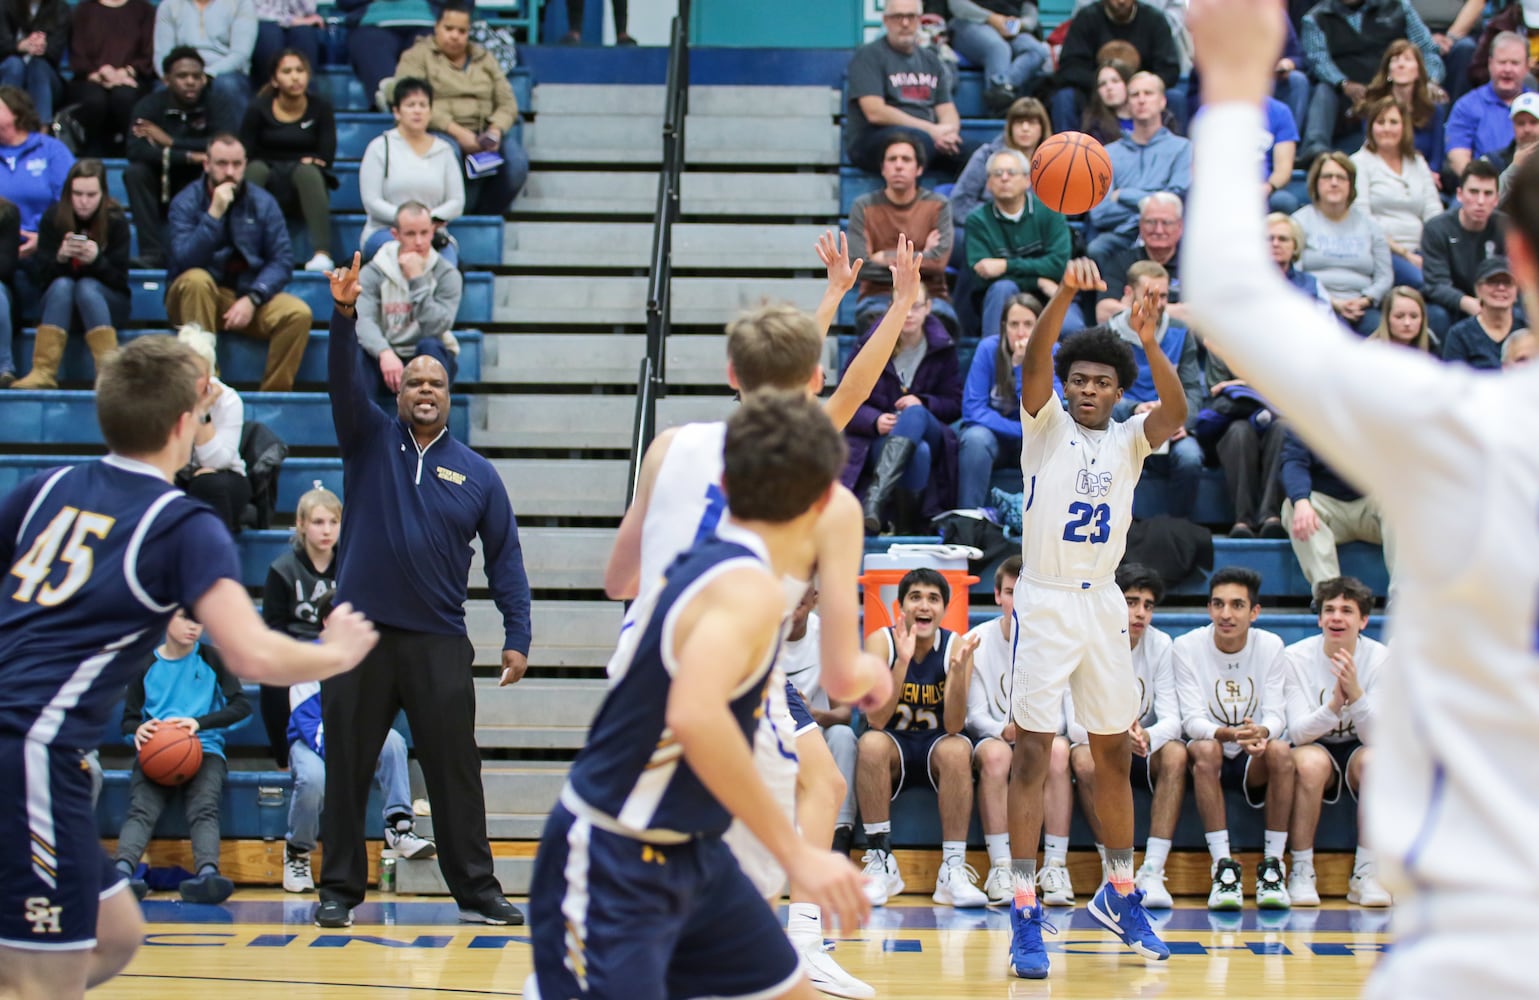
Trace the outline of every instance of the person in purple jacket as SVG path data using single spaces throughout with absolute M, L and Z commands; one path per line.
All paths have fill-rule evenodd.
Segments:
M 885 509 L 898 489 L 922 493 L 920 510 L 927 517 L 954 506 L 957 441 L 949 425 L 961 415 L 962 388 L 955 343 L 939 319 L 931 314 L 926 291 L 922 290 L 908 314 L 892 357 L 869 395 L 844 430 L 850 455 L 841 480 L 852 492 L 863 479 L 867 481 L 863 502 L 866 532 L 873 535 L 883 531 Z M 861 339 L 861 345 L 870 335 L 869 330 Z

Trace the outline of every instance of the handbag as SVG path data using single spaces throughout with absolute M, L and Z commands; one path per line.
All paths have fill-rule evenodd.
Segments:
M 58 110 L 47 127 L 49 134 L 59 141 L 74 155 L 79 157 L 85 149 L 86 141 L 86 132 L 76 116 L 79 104 L 72 104 Z

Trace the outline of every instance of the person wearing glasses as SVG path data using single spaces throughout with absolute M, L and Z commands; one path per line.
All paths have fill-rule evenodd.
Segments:
M 1065 217 L 1037 201 L 1030 191 L 1029 166 L 1023 153 L 1013 149 L 1002 149 L 988 160 L 988 188 L 993 200 L 977 207 L 965 222 L 966 261 L 983 289 L 982 330 L 986 336 L 999 333 L 1006 303 L 1024 291 L 1049 297 L 1058 289 L 1054 278 L 1061 274 L 1070 256 L 1071 238 Z M 1083 328 L 1085 322 L 1077 309 L 1065 316 L 1065 332 Z M 1071 327 L 1069 318 L 1078 322 Z
M 883 18 L 886 34 L 856 49 L 848 68 L 848 101 L 846 148 L 850 162 L 869 174 L 880 174 L 883 154 L 888 142 L 898 134 L 913 135 L 924 147 L 924 160 L 955 176 L 961 172 L 978 143 L 964 142 L 960 129 L 960 116 L 953 101 L 951 86 L 936 50 L 918 44 L 921 0 L 888 0 Z
M 1302 270 L 1315 277 L 1330 299 L 1334 310 L 1344 324 L 1365 338 L 1378 327 L 1381 316 L 1379 304 L 1394 282 L 1388 242 L 1380 225 L 1366 212 L 1355 207 L 1357 165 L 1345 154 L 1334 150 L 1316 158 L 1306 179 L 1311 202 L 1293 215 L 1303 229 L 1305 242 L 1299 264 Z

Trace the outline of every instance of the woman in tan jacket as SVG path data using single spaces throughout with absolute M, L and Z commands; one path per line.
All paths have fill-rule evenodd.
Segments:
M 498 63 L 484 48 L 469 42 L 471 20 L 468 8 L 459 0 L 450 0 L 439 13 L 432 36 L 424 36 L 402 55 L 395 75 L 427 79 L 434 91 L 434 104 L 428 128 L 444 137 L 464 162 L 466 157 L 491 151 L 501 156 L 503 162 L 493 170 L 472 178 L 467 171 L 466 206 L 468 214 L 501 215 L 508 209 L 527 178 L 530 163 L 514 132 L 519 112 L 512 88 Z

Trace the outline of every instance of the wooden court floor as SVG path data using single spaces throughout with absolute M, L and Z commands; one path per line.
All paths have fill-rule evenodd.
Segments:
M 1208 914 L 1200 899 L 1180 900 L 1161 930 L 1174 955 L 1162 966 L 1150 968 L 1091 923 L 1083 907 L 1048 911 L 1060 934 L 1046 936 L 1053 967 L 1047 981 L 1014 980 L 1007 972 L 1008 914 L 930 906 L 926 897 L 911 896 L 874 914 L 870 927 L 835 943 L 834 953 L 845 968 L 875 986 L 880 997 L 901 1000 L 952 998 L 1293 998 L 1297 1000 L 1355 997 L 1389 940 L 1388 913 L 1337 905 L 1280 913 Z M 375 896 L 355 913 L 355 926 L 345 931 L 321 931 L 309 923 L 315 897 L 288 895 L 276 890 L 245 890 L 222 907 L 192 906 L 150 898 L 144 906 L 149 926 L 145 944 L 123 976 L 89 995 L 117 1000 L 223 996 L 264 1000 L 319 998 L 519 998 L 530 964 L 527 929 L 458 924 L 453 906 L 440 898 Z

